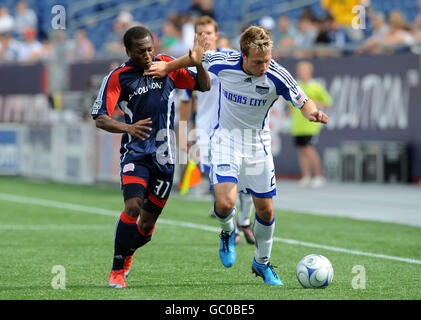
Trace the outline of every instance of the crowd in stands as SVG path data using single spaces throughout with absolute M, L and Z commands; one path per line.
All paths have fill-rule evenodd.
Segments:
M 400 10 L 393 10 L 387 13 L 376 12 L 371 8 L 369 0 L 349 0 L 343 1 L 321 0 L 320 4 L 325 10 L 324 17 L 317 16 L 308 8 L 304 8 L 298 20 L 291 20 L 287 13 L 275 18 L 267 16 L 255 23 L 263 26 L 272 32 L 274 44 L 273 55 L 276 60 L 285 57 L 307 58 L 312 57 L 337 56 L 347 54 L 375 54 L 405 52 L 421 44 L 421 0 L 418 4 L 419 12 L 414 21 L 408 21 Z M 39 34 L 37 16 L 25 1 L 19 1 L 11 13 L 7 7 L 0 5 L 0 62 L 11 62 L 28 63 L 40 61 L 64 60 L 68 62 L 79 61 L 89 61 L 95 57 L 116 58 L 126 58 L 121 36 L 132 25 L 139 24 L 130 12 L 123 11 L 118 14 L 114 21 L 112 29 L 100 48 L 96 48 L 84 29 L 78 29 L 71 33 L 66 30 L 52 30 L 47 39 L 40 39 Z M 155 34 L 156 52 L 163 52 L 177 57 L 186 53 L 192 45 L 194 34 L 194 19 L 202 15 L 209 15 L 215 17 L 212 0 L 192 0 L 190 9 L 186 12 L 173 12 L 163 24 L 160 32 Z M 354 26 L 356 15 L 351 9 L 357 5 L 363 6 L 365 10 L 365 19 L 360 20 L 358 27 Z M 238 37 L 230 39 L 232 48 L 239 49 Z M 239 29 L 239 33 L 249 25 L 242 25 Z M 224 30 L 219 30 L 222 36 Z

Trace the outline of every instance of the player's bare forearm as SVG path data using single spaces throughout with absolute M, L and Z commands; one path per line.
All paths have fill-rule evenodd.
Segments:
M 310 99 L 305 102 L 305 103 L 301 109 L 301 111 L 304 117 L 306 117 L 309 121 L 316 122 L 320 122 L 324 124 L 328 123 L 329 119 L 327 115 L 320 110 L 318 110 L 314 102 Z
M 182 68 L 186 68 L 195 66 L 188 53 L 185 55 L 180 57 L 168 63 L 167 64 L 167 72 L 169 73 L 177 70 Z
M 107 115 L 100 115 L 95 119 L 96 127 L 102 129 L 111 133 L 127 133 L 142 140 L 144 140 L 150 136 L 147 132 L 151 131 L 153 129 L 149 126 L 152 122 L 150 118 L 140 120 L 133 124 L 129 124 L 118 121 L 113 119 Z
M 195 66 L 190 57 L 189 54 L 187 54 L 176 59 L 170 62 L 161 61 L 157 61 L 153 62 L 149 69 L 144 71 L 144 75 L 148 76 L 152 76 L 154 78 L 162 78 L 175 71 L 179 69 Z
M 207 35 L 203 34 L 199 36 L 196 34 L 195 36 L 193 49 L 189 49 L 189 53 L 169 62 L 157 61 L 153 62 L 149 69 L 144 71 L 144 75 L 151 76 L 154 78 L 162 78 L 170 73 L 182 68 L 195 67 L 199 68 L 202 67 L 202 60 L 204 53 L 207 49 L 205 43 L 206 43 Z
M 204 69 L 202 65 L 198 65 L 200 66 L 196 66 L 197 72 L 197 76 L 198 90 L 203 92 L 205 91 L 209 91 L 211 87 L 211 83 L 208 71 Z

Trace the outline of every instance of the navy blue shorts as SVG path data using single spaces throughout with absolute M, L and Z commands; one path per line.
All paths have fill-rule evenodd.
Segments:
M 124 200 L 135 197 L 143 199 L 142 209 L 149 212 L 157 214 L 161 213 L 170 194 L 173 182 L 174 172 L 174 165 L 171 164 L 161 165 L 155 159 L 154 155 L 149 154 L 145 155 L 133 154 L 128 153 L 121 162 L 121 169 L 120 173 L 121 181 L 121 188 L 123 191 Z
M 317 144 L 318 140 L 318 136 L 316 135 L 307 135 L 305 136 L 295 136 L 294 138 L 294 142 L 296 147 L 313 146 L 314 146 Z

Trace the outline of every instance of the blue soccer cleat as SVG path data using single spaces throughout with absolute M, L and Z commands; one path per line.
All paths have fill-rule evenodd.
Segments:
M 222 263 L 226 268 L 231 267 L 234 263 L 236 259 L 235 242 L 235 237 L 236 235 L 235 228 L 231 235 L 223 231 L 221 232 L 220 237 L 221 240 L 220 243 L 219 253 L 220 259 Z
M 252 268 L 252 272 L 257 276 L 255 277 L 259 276 L 263 278 L 265 284 L 283 286 L 283 283 L 279 278 L 277 274 L 274 270 L 274 266 L 269 262 L 266 264 L 261 264 L 257 263 L 255 259 L 253 257 Z

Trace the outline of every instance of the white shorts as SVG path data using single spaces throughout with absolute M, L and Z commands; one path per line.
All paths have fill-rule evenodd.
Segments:
M 210 179 L 212 184 L 227 182 L 232 182 L 237 183 L 238 191 L 250 193 L 256 197 L 261 198 L 268 198 L 276 195 L 276 186 L 274 164 L 271 152 L 271 142 L 270 133 L 263 134 L 258 132 L 254 134 L 247 135 L 235 134 L 226 130 L 217 129 L 211 138 L 211 158 Z

